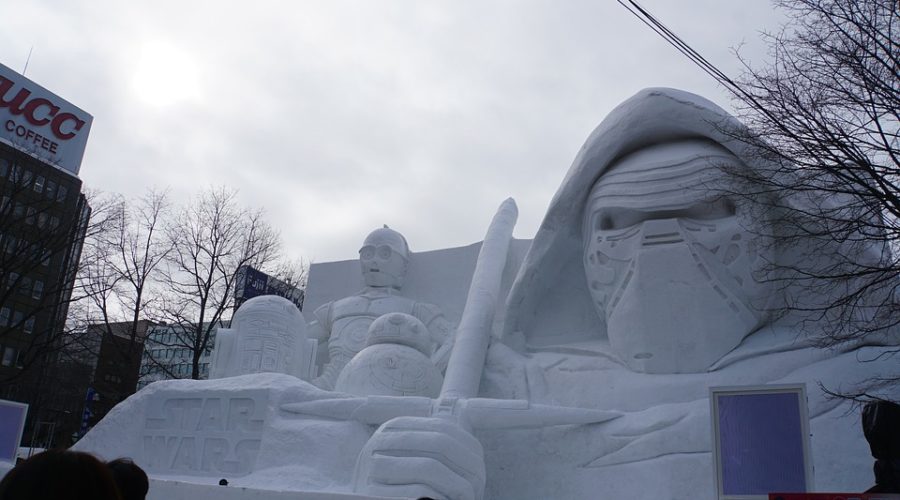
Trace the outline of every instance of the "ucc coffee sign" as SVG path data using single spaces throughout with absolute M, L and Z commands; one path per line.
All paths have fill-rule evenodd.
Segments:
M 55 165 L 76 175 L 79 171 L 92 121 L 92 116 L 4 65 L 0 64 L 0 139 L 16 148 L 29 153 L 47 163 Z

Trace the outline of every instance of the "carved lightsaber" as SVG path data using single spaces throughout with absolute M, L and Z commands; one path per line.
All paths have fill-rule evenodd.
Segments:
M 508 198 L 501 204 L 491 222 L 481 247 L 474 271 L 462 317 L 456 332 L 454 343 L 439 399 L 477 397 L 478 390 L 486 356 L 504 268 L 507 260 L 509 245 L 518 215 L 516 203 L 512 198 Z
M 379 425 L 395 417 L 406 416 L 438 417 L 455 420 L 470 428 L 508 428 L 597 423 L 617 418 L 621 413 L 593 409 L 562 407 L 532 404 L 525 400 L 510 400 L 477 398 L 499 295 L 501 282 L 518 213 L 515 201 L 509 197 L 500 206 L 489 227 L 478 256 L 462 317 L 457 330 L 444 381 L 439 398 L 387 396 L 344 397 L 283 404 L 280 408 L 286 412 L 346 420 L 354 420 L 368 424 Z
M 526 400 L 479 398 L 470 398 L 454 400 L 437 400 L 425 397 L 401 396 L 370 396 L 366 397 L 345 397 L 284 404 L 281 409 L 287 412 L 339 420 L 352 420 L 371 425 L 379 425 L 394 418 L 405 416 L 423 417 L 440 416 L 462 422 L 474 429 L 522 428 L 599 423 L 618 418 L 622 413 L 614 411 L 533 404 Z M 444 406 L 448 402 L 453 404 Z

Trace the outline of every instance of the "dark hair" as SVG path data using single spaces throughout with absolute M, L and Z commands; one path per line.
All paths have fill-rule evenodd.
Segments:
M 34 456 L 22 462 L 9 471 L 0 483 L 0 500 L 122 500 L 107 465 L 88 453 L 62 450 L 49 450 Z
M 111 461 L 107 464 L 118 487 L 122 500 L 144 500 L 149 489 L 149 482 L 148 477 L 142 468 L 135 464 L 131 459 L 125 458 L 121 458 Z
M 876 460 L 874 466 L 875 486 L 866 491 L 874 493 L 893 493 L 900 492 L 900 405 L 889 401 L 880 400 L 867 403 L 863 408 L 862 415 L 862 424 L 865 437 L 869 444 L 872 455 Z

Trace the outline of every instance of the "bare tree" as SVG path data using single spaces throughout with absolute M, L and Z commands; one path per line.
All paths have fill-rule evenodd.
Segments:
M 769 279 L 780 283 L 786 298 L 785 311 L 800 318 L 808 333 L 823 346 L 874 345 L 896 346 L 900 307 L 900 131 L 900 11 L 895 0 L 778 0 L 774 2 L 789 18 L 778 32 L 763 35 L 770 49 L 771 63 L 757 68 L 742 58 L 744 73 L 737 79 L 729 78 L 633 0 L 619 0 L 628 9 L 734 94 L 739 117 L 748 127 L 723 130 L 759 153 L 759 168 L 729 172 L 741 185 L 737 192 L 757 208 L 777 217 L 777 244 L 790 249 L 790 257 L 769 268 Z
M 301 309 L 305 298 L 305 290 L 308 278 L 309 264 L 301 258 L 293 260 L 280 260 L 273 266 L 266 284 L 268 292 L 288 299 Z M 238 289 L 238 299 L 233 306 L 236 311 L 243 302 L 252 297 L 244 297 L 241 291 L 245 284 L 241 281 L 247 277 L 239 273 L 237 285 Z M 244 287 L 243 291 L 248 290 Z
M 167 255 L 161 282 L 162 290 L 160 313 L 170 326 L 173 340 L 163 345 L 177 349 L 185 349 L 190 356 L 191 378 L 199 378 L 201 356 L 212 348 L 210 341 L 215 331 L 229 315 L 233 304 L 238 269 L 246 264 L 263 271 L 275 263 L 279 256 L 280 236 L 264 221 L 262 211 L 239 207 L 235 192 L 224 188 L 205 191 L 191 204 L 176 214 L 166 228 L 167 244 L 171 250 Z
M 143 348 L 143 336 L 147 330 L 141 324 L 149 318 L 148 310 L 154 306 L 157 294 L 153 287 L 158 281 L 161 265 L 171 249 L 162 228 L 169 209 L 166 192 L 151 189 L 132 206 L 117 196 L 109 196 L 113 217 L 109 229 L 88 239 L 85 245 L 85 254 L 88 258 L 79 278 L 79 283 L 85 292 L 84 316 L 91 327 L 88 335 L 116 335 L 128 339 L 129 343 L 110 343 L 121 351 L 122 362 L 129 366 L 139 363 Z M 91 340 L 89 348 L 98 344 L 95 339 L 84 339 Z
M 274 267 L 272 272 L 272 276 L 283 282 L 286 286 L 301 289 L 305 289 L 307 284 L 309 268 L 309 262 L 301 258 L 299 259 L 279 261 Z
M 0 201 L 0 342 L 9 346 L 7 339 L 18 347 L 18 355 L 15 363 L 21 370 L 11 378 L 27 375 L 31 366 L 65 348 L 78 338 L 66 320 L 69 309 L 83 298 L 85 292 L 75 281 L 75 277 L 91 260 L 81 252 L 84 242 L 108 230 L 113 219 L 110 204 L 89 191 L 70 206 L 69 213 L 61 216 L 59 204 L 54 197 L 35 195 L 34 176 L 15 177 L 11 174 Z
M 85 241 L 107 230 L 111 220 L 110 204 L 92 193 L 76 194 L 81 182 L 39 168 L 18 158 L 0 156 L 0 289 L 0 343 L 2 347 L 2 397 L 28 402 L 29 416 L 26 428 L 26 440 L 34 440 L 42 434 L 50 442 L 54 434 L 53 429 L 70 410 L 64 390 L 72 379 L 61 370 L 60 355 L 79 342 L 84 330 L 67 321 L 67 314 L 79 309 L 84 292 L 75 281 L 75 275 L 91 260 L 81 252 Z
M 795 258 L 779 265 L 777 277 L 787 285 L 788 309 L 804 312 L 803 319 L 815 322 L 821 344 L 860 343 L 885 343 L 900 321 L 898 243 L 900 239 L 900 194 L 897 183 L 900 172 L 900 143 L 898 139 L 898 117 L 900 106 L 900 13 L 895 2 L 889 0 L 843 1 L 794 0 L 777 2 L 790 15 L 790 23 L 776 34 L 767 36 L 774 63 L 758 70 L 748 64 L 738 83 L 745 93 L 738 101 L 740 116 L 749 126 L 749 132 L 737 135 L 770 160 L 742 184 L 755 187 L 744 194 L 756 200 L 756 192 L 786 192 L 778 208 L 786 243 L 800 249 Z

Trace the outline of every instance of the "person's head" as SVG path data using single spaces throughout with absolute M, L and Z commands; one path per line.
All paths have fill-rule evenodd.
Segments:
M 148 477 L 142 468 L 129 459 L 125 458 L 120 458 L 110 462 L 107 464 L 118 487 L 122 500 L 144 500 L 149 489 L 149 482 Z
M 756 306 L 769 292 L 769 287 L 757 279 L 761 267 L 771 260 L 764 255 L 770 246 L 760 241 L 760 232 L 748 226 L 758 223 L 743 215 L 741 199 L 722 189 L 727 170 L 745 168 L 740 159 L 720 145 L 705 139 L 686 139 L 649 145 L 621 157 L 598 179 L 589 192 L 583 218 L 584 266 L 588 287 L 598 314 L 605 323 L 611 348 L 632 369 L 643 372 L 666 373 L 703 371 L 733 348 L 764 319 Z
M 385 226 L 375 230 L 366 237 L 359 252 L 362 271 L 365 284 L 372 287 L 389 287 L 398 289 L 402 286 L 409 260 L 409 249 L 406 240 L 400 233 Z
M 120 500 L 121 498 L 111 472 L 104 462 L 87 453 L 63 450 L 49 450 L 31 457 L 10 470 L 0 483 L 0 500 Z

